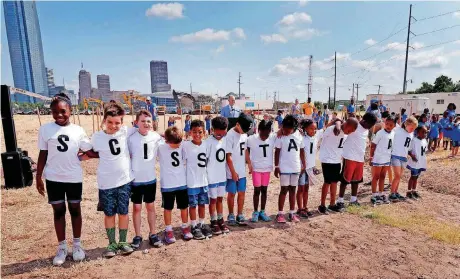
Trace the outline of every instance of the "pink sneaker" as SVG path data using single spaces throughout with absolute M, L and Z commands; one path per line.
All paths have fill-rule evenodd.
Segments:
M 183 239 L 187 241 L 193 239 L 193 235 L 191 233 L 190 228 L 189 226 L 185 228 L 181 228 L 182 234 Z
M 278 214 L 276 217 L 276 222 L 279 223 L 286 223 L 285 215 L 283 214 Z
M 300 219 L 298 215 L 294 213 L 295 214 L 289 214 L 289 221 L 296 223 L 301 221 L 300 220 Z

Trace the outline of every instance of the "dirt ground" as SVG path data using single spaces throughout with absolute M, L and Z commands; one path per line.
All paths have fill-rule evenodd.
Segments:
M 35 186 L 14 190 L 1 189 L 1 278 L 248 278 L 460 278 L 460 205 L 459 158 L 447 159 L 448 151 L 437 151 L 429 156 L 428 171 L 421 176 L 419 187 L 422 199 L 418 201 L 404 202 L 373 208 L 369 206 L 370 186 L 360 186 L 359 200 L 365 205 L 360 209 L 339 214 L 321 215 L 316 213 L 313 217 L 296 224 L 277 225 L 272 222 L 252 224 L 244 228 L 235 228 L 227 236 L 216 236 L 209 240 L 185 242 L 179 239 L 175 244 L 156 249 L 151 247 L 144 241 L 142 249 L 129 256 L 117 256 L 109 260 L 102 259 L 101 255 L 107 243 L 103 222 L 103 213 L 97 211 L 96 160 L 84 162 L 83 231 L 82 240 L 88 259 L 81 263 L 75 263 L 70 259 L 61 267 L 52 267 L 52 261 L 57 245 L 53 225 L 52 211 L 45 199 L 37 193 Z M 39 124 L 37 116 L 15 116 L 18 146 L 26 150 L 36 160 L 38 155 L 37 138 Z M 267 210 L 272 216 L 276 213 L 279 184 L 278 180 L 272 175 L 269 191 Z M 320 186 L 310 187 L 309 209 L 315 211 L 319 204 Z M 248 219 L 252 212 L 252 182 L 249 178 L 245 210 L 245 214 Z M 163 229 L 163 216 L 160 205 L 161 196 L 158 190 L 156 203 L 158 232 Z M 80 116 L 80 122 L 89 134 L 93 134 L 91 116 Z M 173 219 L 177 238 L 179 238 L 179 215 L 176 211 Z M 149 233 L 144 212 L 142 229 L 145 239 Z M 67 217 L 67 239 L 72 239 L 70 217 Z M 407 186 L 407 172 L 401 185 L 402 193 Z M 42 116 L 42 124 L 51 121 L 51 116 Z M 370 170 L 367 166 L 365 181 L 369 181 Z M 128 237 L 132 239 L 134 231 L 130 226 Z M 159 127 L 162 131 L 164 126 L 160 121 Z M 131 121 L 128 115 L 127 124 Z

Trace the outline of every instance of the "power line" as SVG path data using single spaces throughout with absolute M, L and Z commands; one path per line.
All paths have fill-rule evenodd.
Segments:
M 456 10 L 452 11 L 436 15 L 416 20 L 416 23 L 413 24 L 415 24 L 422 21 L 428 20 L 439 17 L 452 14 L 456 12 L 460 12 L 460 10 Z
M 458 25 L 454 25 L 447 27 L 431 31 L 419 34 L 414 34 L 414 36 L 418 37 L 429 34 L 438 32 L 453 28 L 458 27 L 460 26 L 460 24 L 456 24 Z
M 418 50 L 432 47 L 446 44 L 458 41 L 460 40 L 460 38 L 452 40 L 439 43 L 426 46 L 421 47 L 416 49 L 417 52 Z

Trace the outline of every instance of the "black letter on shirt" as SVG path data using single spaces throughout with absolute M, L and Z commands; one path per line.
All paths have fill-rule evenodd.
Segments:
M 294 148 L 297 152 L 298 150 L 298 149 L 294 139 L 290 139 L 290 142 L 288 147 L 288 151 L 289 153 L 291 149 Z
M 421 156 L 424 156 L 426 152 L 427 147 L 425 146 L 424 148 L 422 145 L 421 150 Z
M 118 143 L 119 143 L 117 139 L 110 139 L 109 141 L 109 145 L 111 153 L 114 155 L 119 155 L 121 153 L 121 149 L 118 147 L 114 148 L 116 147 L 113 145 L 118 145 Z
M 404 147 L 409 147 L 410 145 L 411 139 L 408 137 L 406 137 L 406 141 L 405 142 Z
M 225 161 L 225 150 L 222 148 L 220 148 L 220 149 L 216 151 L 216 160 L 221 163 Z M 220 159 L 219 153 L 222 152 L 223 154 L 222 159 Z
M 312 154 L 313 148 L 313 142 L 311 142 L 310 145 L 310 154 Z
M 341 138 L 339 144 L 338 148 L 343 148 L 343 142 L 344 138 Z
M 148 159 L 148 147 L 147 143 L 144 143 L 144 159 Z
M 266 147 L 270 146 L 268 145 L 270 144 L 262 144 L 264 145 L 259 145 L 259 147 L 262 147 L 263 151 L 263 156 L 266 157 L 267 157 Z
M 198 166 L 204 168 L 202 167 L 206 167 L 207 164 L 206 155 L 205 153 L 199 153 L 197 157 L 198 161 L 202 162 L 204 163 L 198 163 Z
M 179 153 L 176 151 L 175 151 L 171 153 L 171 158 L 173 159 L 172 166 L 177 167 L 180 165 L 180 162 L 178 158 L 179 157 Z
M 391 149 L 392 145 L 392 139 L 389 139 L 388 145 L 388 149 Z
M 58 145 L 57 150 L 61 152 L 66 152 L 68 149 L 68 145 L 63 141 L 69 141 L 69 137 L 66 135 L 59 135 L 58 138 L 58 142 L 63 146 L 59 146 Z
M 244 153 L 245 147 L 244 149 L 245 142 L 240 142 L 240 155 L 243 156 L 243 151 Z

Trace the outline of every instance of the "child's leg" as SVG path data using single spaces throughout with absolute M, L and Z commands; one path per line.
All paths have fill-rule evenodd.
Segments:
M 331 186 L 331 184 L 329 184 L 323 183 L 321 194 L 321 206 L 325 206 L 326 202 L 327 195 L 329 191 L 329 189 Z
M 259 203 L 259 199 L 261 192 L 261 187 L 254 187 L 253 202 L 254 211 L 257 212 L 258 210 Z
M 309 185 L 308 183 L 307 185 L 305 185 L 302 195 L 303 203 L 303 208 L 301 209 L 307 210 L 308 202 Z
M 340 184 L 339 191 L 339 198 L 338 202 L 339 202 L 343 203 L 343 199 L 345 194 L 346 188 L 348 184 L 348 183 L 342 181 Z
M 280 213 L 283 212 L 285 200 L 287 194 L 289 190 L 289 186 L 281 186 L 278 202 L 278 209 Z
M 156 216 L 155 205 L 152 201 L 152 203 L 147 203 L 145 204 L 147 212 L 147 216 L 149 227 L 150 233 L 151 235 L 156 234 Z M 137 233 L 136 231 L 136 235 L 140 235 Z M 140 232 L 140 227 L 139 228 L 139 234 Z M 140 221 L 139 224 L 140 225 Z M 140 215 L 139 216 L 140 218 Z
M 201 224 L 202 220 L 204 224 L 205 214 L 205 206 L 204 204 L 200 204 L 199 206 L 198 204 L 198 214 L 200 221 Z
M 268 186 L 262 186 L 260 187 L 261 191 L 261 211 L 265 211 L 265 209 L 267 198 L 267 194 Z
M 353 202 L 356 201 L 357 197 L 359 183 L 351 183 L 351 200 L 349 201 Z
M 81 206 L 80 202 L 69 202 L 68 204 L 69 212 L 71 216 L 71 220 L 73 232 L 73 237 L 78 239 L 81 236 L 82 222 L 81 210 Z
M 217 198 L 210 198 L 209 211 L 211 219 L 212 220 L 217 220 L 216 213 Z
M 435 138 L 433 141 L 433 152 L 436 150 L 438 138 Z
M 296 196 L 297 204 L 299 210 L 303 209 L 303 194 L 305 186 L 306 185 L 299 185 L 298 187 Z
M 379 185 L 379 195 L 381 195 L 383 193 L 385 185 L 385 181 L 386 173 L 390 167 L 389 166 L 385 166 L 381 168 L 379 180 L 378 187 Z
M 239 191 L 238 194 L 237 202 L 238 208 L 238 215 L 242 215 L 243 213 L 244 204 L 245 198 L 245 192 L 243 191 Z
M 218 217 L 221 216 L 223 216 L 223 197 L 219 197 L 217 198 L 216 209 Z
M 133 224 L 135 231 L 135 235 L 137 236 L 141 236 L 141 230 L 140 232 L 141 222 L 141 216 L 142 204 L 139 204 L 133 203 L 133 214 L 132 212 L 133 218 Z
M 296 199 L 296 186 L 289 186 L 288 188 L 289 194 L 290 212 L 290 213 L 294 213 L 295 209 Z
M 432 138 L 429 138 L 428 145 L 428 150 L 431 151 L 432 150 L 432 146 L 433 140 Z
M 234 203 L 235 193 L 228 192 L 227 198 L 227 202 L 229 213 L 230 214 L 234 214 Z
M 190 205 L 189 210 L 190 219 L 192 224 L 192 226 L 196 226 L 197 222 L 196 205 Z
M 394 175 L 391 187 L 391 193 L 397 193 L 401 176 L 403 167 L 399 166 L 392 166 Z
M 66 219 L 65 221 L 66 207 L 65 202 L 64 202 L 56 204 L 52 204 L 53 210 L 54 220 L 54 224 L 56 235 L 59 243 L 65 240 L 66 240 L 66 235 L 65 231 L 66 227 Z
M 126 241 L 127 234 L 129 223 L 129 215 L 127 214 L 119 214 L 118 216 L 119 222 L 118 227 L 119 225 L 119 242 L 121 243 L 125 243 Z
M 371 189 L 373 195 L 374 197 L 376 193 L 377 195 L 377 185 L 379 181 L 381 171 L 382 167 L 377 166 L 373 166 L 371 170 L 372 174 Z
M 391 167 L 389 166 L 387 169 L 389 183 L 391 186 L 391 184 L 393 180 L 393 172 Z
M 337 182 L 334 182 L 330 184 L 330 205 L 335 205 L 336 201 L 337 184 Z
M 109 245 L 115 243 L 116 243 L 115 234 L 115 215 L 110 216 L 106 215 L 104 215 L 104 223 L 106 231 L 109 241 Z
M 187 207 L 186 209 L 182 209 L 180 210 L 181 218 L 183 224 L 188 224 L 188 212 Z M 169 220 L 169 224 L 171 224 L 171 213 L 169 217 L 170 218 Z

